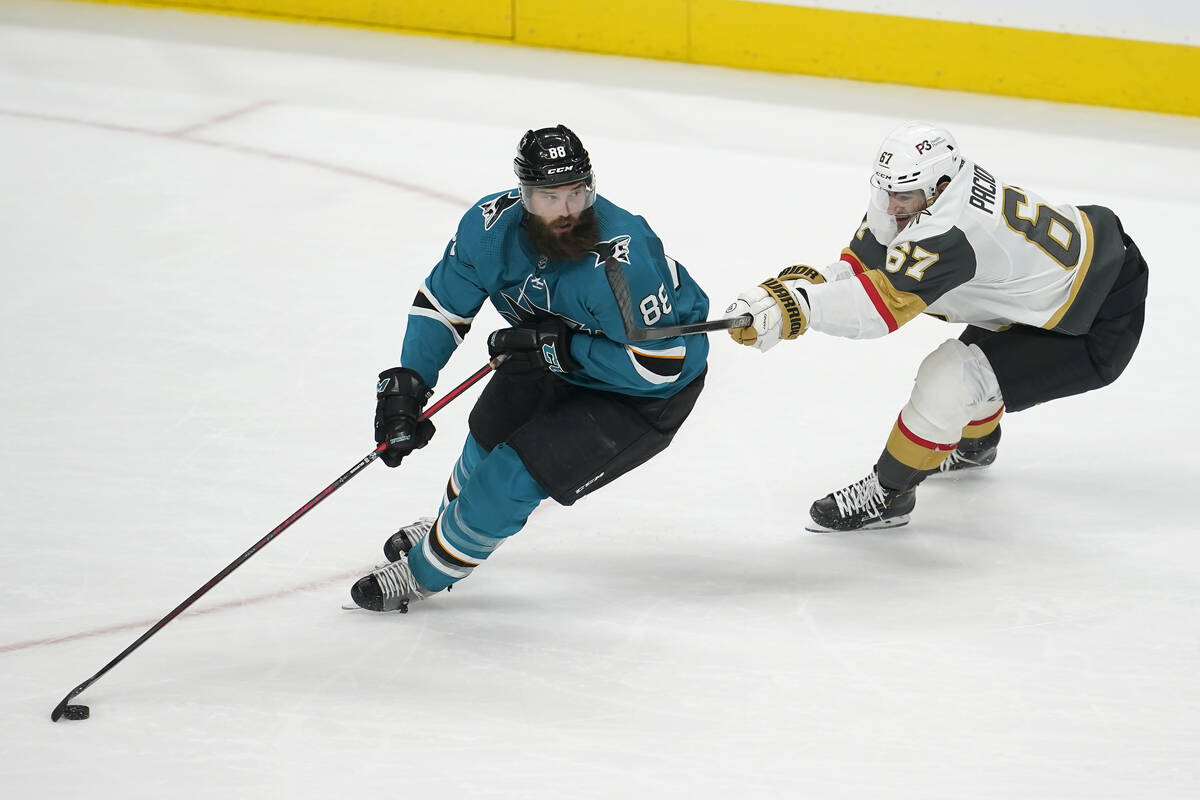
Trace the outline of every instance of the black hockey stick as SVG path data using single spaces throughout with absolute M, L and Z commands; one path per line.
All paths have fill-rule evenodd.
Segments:
M 752 324 L 754 318 L 749 314 L 744 314 L 737 317 L 712 320 L 701 322 L 651 328 L 641 328 L 634 317 L 630 290 L 623 270 L 616 258 L 610 257 L 605 262 L 605 273 L 619 308 L 627 342 L 641 342 L 673 338 L 677 336 L 746 327 Z
M 736 317 L 723 318 L 694 323 L 644 329 L 636 328 L 632 331 L 627 329 L 626 333 L 628 341 L 649 341 L 670 338 L 677 336 L 711 332 L 746 327 L 753 324 L 753 316 L 749 314 L 744 314 Z
M 156 633 L 164 627 L 272 540 L 378 458 L 386 448 L 386 444 L 381 444 L 233 561 L 143 634 L 135 641 L 90 678 L 73 689 L 52 711 L 51 718 L 55 723 L 65 715 L 70 719 L 87 719 L 91 712 L 86 705 L 68 705 L 70 701 L 79 695 Z M 429 418 L 496 367 L 505 356 L 499 355 L 440 399 L 424 412 L 423 418 Z

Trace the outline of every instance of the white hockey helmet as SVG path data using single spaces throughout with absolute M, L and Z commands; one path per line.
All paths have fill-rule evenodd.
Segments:
M 923 190 L 927 204 L 933 201 L 939 182 L 944 178 L 952 179 L 961 167 L 962 161 L 956 141 L 946 129 L 920 121 L 910 121 L 890 132 L 880 145 L 876 154 L 871 181 L 872 186 L 884 192 L 905 192 Z

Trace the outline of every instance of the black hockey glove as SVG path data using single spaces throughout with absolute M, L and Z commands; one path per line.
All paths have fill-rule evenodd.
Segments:
M 571 357 L 570 344 L 573 333 L 563 321 L 555 316 L 492 332 L 488 339 L 489 354 L 493 357 L 502 354 L 509 356 L 495 369 L 503 373 L 527 372 L 541 370 L 562 374 L 579 369 L 580 365 Z
M 421 412 L 432 393 L 419 374 L 409 368 L 390 368 L 379 374 L 374 429 L 376 444 L 386 443 L 387 447 L 380 455 L 380 459 L 389 467 L 397 467 L 404 457 L 414 450 L 426 446 L 436 430 L 431 421 L 421 419 Z

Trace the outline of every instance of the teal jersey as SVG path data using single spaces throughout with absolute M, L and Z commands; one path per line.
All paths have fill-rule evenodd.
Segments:
M 598 242 L 583 259 L 551 260 L 536 251 L 522 222 L 524 213 L 518 189 L 484 197 L 463 216 L 456 233 L 417 294 L 409 313 L 401 363 L 419 373 L 431 387 L 453 352 L 463 340 L 486 299 L 513 325 L 551 316 L 563 319 L 577 334 L 571 338 L 571 354 L 581 368 L 561 376 L 564 380 L 588 388 L 632 395 L 665 397 L 675 394 L 705 370 L 709 343 L 703 334 L 631 343 L 627 340 L 622 311 L 605 274 L 605 260 L 614 259 L 624 272 L 629 288 L 632 317 L 646 329 L 705 321 L 708 311 L 708 297 L 680 264 L 665 254 L 661 242 L 645 221 L 597 195 L 593 208 L 598 226 Z

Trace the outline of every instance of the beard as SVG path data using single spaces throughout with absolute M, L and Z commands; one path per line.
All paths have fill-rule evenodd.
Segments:
M 598 237 L 598 227 L 593 208 L 589 207 L 574 217 L 562 216 L 547 222 L 536 216 L 527 212 L 524 219 L 524 224 L 536 250 L 551 259 L 562 260 L 574 260 L 582 258 L 593 249 Z M 568 221 L 573 223 L 570 229 L 562 233 L 555 232 L 554 227 Z

